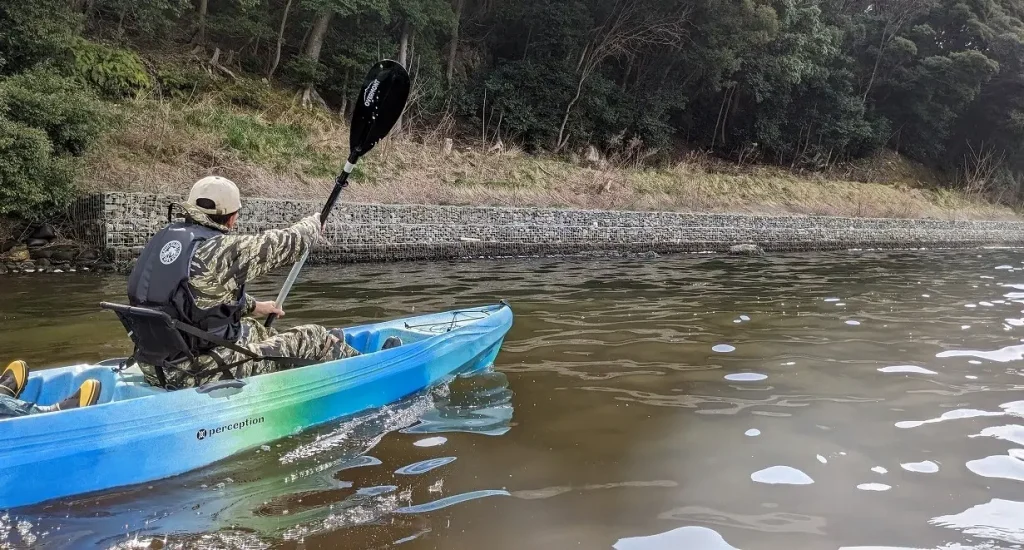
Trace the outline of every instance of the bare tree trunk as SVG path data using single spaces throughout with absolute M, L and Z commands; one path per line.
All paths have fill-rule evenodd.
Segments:
M 327 10 L 318 14 L 311 29 L 309 39 L 304 52 L 304 55 L 314 62 L 319 62 L 319 58 L 326 35 L 329 29 L 330 22 L 333 15 L 333 11 Z M 314 99 L 322 103 L 322 100 L 314 89 L 313 82 L 309 82 L 303 94 L 302 101 L 303 106 L 309 106 Z
M 351 69 L 346 69 L 342 89 L 342 101 L 339 113 L 340 117 L 344 120 L 347 118 L 347 114 L 349 102 L 349 91 L 348 91 L 351 74 Z
M 281 51 L 283 42 L 283 38 L 286 27 L 287 20 L 292 2 L 292 0 L 288 0 L 283 13 L 276 44 L 275 56 L 268 73 L 268 78 L 272 78 L 279 64 L 281 56 Z
M 632 72 L 635 60 L 635 56 L 629 56 L 627 63 L 626 69 L 623 76 L 621 84 L 621 89 L 625 92 L 627 88 L 629 78 Z
M 208 0 L 200 0 L 198 11 L 199 27 L 193 42 L 199 44 L 204 44 L 206 41 L 206 24 L 208 9 Z
M 303 55 L 318 63 L 321 50 L 333 15 L 333 11 L 327 10 L 319 14 L 313 24 L 308 41 Z
M 580 99 L 582 92 L 582 88 L 586 78 L 580 78 L 578 84 L 576 93 L 574 97 L 567 106 L 565 112 L 558 136 L 558 141 L 556 149 L 556 152 L 561 150 L 568 141 L 569 136 L 564 133 L 566 129 L 572 110 L 576 103 Z
M 408 52 L 409 40 L 411 32 L 411 28 L 410 23 L 406 20 L 403 24 L 400 42 L 399 61 L 403 66 L 407 66 L 408 58 Z
M 399 63 L 403 66 L 408 68 L 408 64 L 409 44 L 411 32 L 411 25 L 407 19 L 403 23 L 401 39 L 400 40 Z M 404 116 L 400 115 L 396 124 L 396 130 L 399 134 L 403 128 L 403 120 Z
M 449 48 L 448 62 L 446 76 L 448 84 L 451 85 L 453 79 L 456 56 L 458 47 L 461 18 L 463 12 L 465 0 L 456 0 L 455 20 L 455 24 Z
M 879 51 L 871 74 L 862 99 L 862 104 L 866 104 L 867 99 L 874 82 L 886 45 L 886 30 L 888 26 L 887 24 L 881 34 L 881 40 L 879 46 Z

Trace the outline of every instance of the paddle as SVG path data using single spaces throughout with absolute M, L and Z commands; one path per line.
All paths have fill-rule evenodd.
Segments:
M 375 64 L 367 74 L 360 94 L 357 99 L 350 131 L 350 154 L 342 172 L 335 180 L 335 185 L 320 215 L 322 228 L 326 227 L 327 219 L 340 195 L 342 189 L 348 185 L 348 178 L 360 158 L 368 152 L 384 137 L 389 133 L 403 111 L 410 91 L 410 78 L 405 68 L 400 64 L 391 60 L 384 60 Z M 284 301 L 308 257 L 309 249 L 292 268 L 276 300 L 277 307 L 282 309 Z M 269 328 L 276 318 L 277 314 L 270 314 L 264 324 Z

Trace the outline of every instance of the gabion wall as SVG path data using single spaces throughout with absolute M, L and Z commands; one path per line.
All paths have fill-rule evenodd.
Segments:
M 318 263 L 438 259 L 486 256 L 560 255 L 590 252 L 657 253 L 712 251 L 725 251 L 735 244 L 755 243 L 768 251 L 828 250 L 858 248 L 892 248 L 1008 246 L 1024 245 L 1024 222 L 1002 222 L 730 215 L 659 212 L 584 211 L 551 209 L 354 204 L 340 202 L 334 209 L 326 233 L 328 244 L 316 247 L 309 260 Z M 118 193 L 107 193 L 80 198 L 72 210 L 80 238 L 99 248 L 109 251 L 116 263 L 127 263 L 136 257 L 148 239 L 167 222 L 168 205 L 184 197 Z M 249 233 L 286 226 L 321 209 L 321 202 L 262 199 L 244 199 L 238 232 Z

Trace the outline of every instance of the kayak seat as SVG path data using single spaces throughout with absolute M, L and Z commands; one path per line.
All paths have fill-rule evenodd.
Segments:
M 198 378 L 204 378 L 220 372 L 223 379 L 235 378 L 242 365 L 251 361 L 271 360 L 289 366 L 307 366 L 315 363 L 315 361 L 294 358 L 263 356 L 210 333 L 174 319 L 165 312 L 150 308 L 102 302 L 100 307 L 115 312 L 134 344 L 134 352 L 125 365 L 143 363 L 154 366 L 161 387 L 172 389 L 166 382 L 168 370 L 177 370 Z M 209 343 L 213 347 L 227 347 L 243 355 L 246 359 L 226 365 L 215 354 L 211 354 L 218 365 L 204 370 L 197 364 L 197 357 L 185 342 L 184 333 Z

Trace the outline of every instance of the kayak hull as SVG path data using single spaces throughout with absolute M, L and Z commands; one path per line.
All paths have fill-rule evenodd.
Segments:
M 316 365 L 255 376 L 244 380 L 170 392 L 145 385 L 140 372 L 117 372 L 108 364 L 72 366 L 33 372 L 22 398 L 44 404 L 59 401 L 87 378 L 100 378 L 104 388 L 97 406 L 0 420 L 0 509 L 10 509 L 65 497 L 158 480 L 198 469 L 233 455 L 326 422 L 385 405 L 432 386 L 453 375 L 490 367 L 513 320 L 509 306 L 501 305 L 467 309 L 344 329 L 347 341 L 364 355 Z M 402 336 L 404 345 L 379 352 L 381 343 L 390 335 Z

